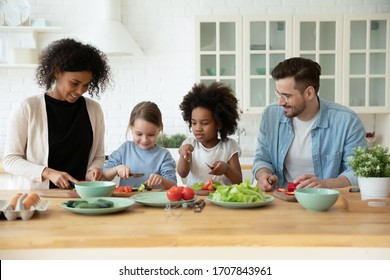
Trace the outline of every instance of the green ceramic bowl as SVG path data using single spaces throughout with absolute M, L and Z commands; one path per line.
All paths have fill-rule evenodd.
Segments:
M 206 71 L 208 75 L 212 76 L 216 76 L 216 68 L 207 68 Z M 223 75 L 225 71 L 224 67 L 223 69 L 222 67 L 220 70 L 220 75 Z
M 319 212 L 320 211 L 326 211 L 334 205 L 338 198 L 340 194 L 338 190 L 329 189 L 321 188 L 301 188 L 295 190 L 295 196 L 297 200 L 300 204 L 302 206 L 309 211 Z
M 76 191 L 81 198 L 100 197 L 110 197 L 114 191 L 116 187 L 116 183 L 111 181 L 84 181 L 86 182 L 81 182 L 77 184 L 75 184 L 75 187 Z

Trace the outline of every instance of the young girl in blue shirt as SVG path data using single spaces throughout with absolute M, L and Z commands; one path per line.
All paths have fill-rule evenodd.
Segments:
M 157 140 L 158 136 L 163 130 L 162 116 L 161 112 L 156 104 L 149 101 L 139 103 L 135 106 L 131 113 L 130 119 L 126 134 L 131 133 L 133 137 L 133 141 L 126 141 L 116 150 L 110 155 L 103 168 L 103 173 L 108 180 L 113 180 L 115 176 L 120 176 L 119 186 L 127 186 L 138 187 L 145 182 L 150 188 L 161 186 L 165 189 L 168 189 L 176 184 L 176 164 L 169 151 L 157 144 Z M 135 173 L 144 173 L 145 175 L 139 178 L 131 177 Z

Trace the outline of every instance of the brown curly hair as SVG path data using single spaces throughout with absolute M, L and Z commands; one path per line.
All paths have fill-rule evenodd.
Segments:
M 37 69 L 36 74 L 36 78 L 38 85 L 48 91 L 55 81 L 55 75 L 56 71 L 65 72 L 79 72 L 88 71 L 92 72 L 92 79 L 88 87 L 88 92 L 91 97 L 99 97 L 99 92 L 104 92 L 108 85 L 110 85 L 111 75 L 110 68 L 108 64 L 106 55 L 102 52 L 89 44 L 83 44 L 72 39 L 62 39 L 53 42 L 44 49 L 40 57 L 40 64 Z
M 185 122 L 188 123 L 189 128 L 191 129 L 191 124 L 192 110 L 198 107 L 205 108 L 211 112 L 217 124 L 220 128 L 219 133 L 222 141 L 226 140 L 228 136 L 234 134 L 238 125 L 237 121 L 239 120 L 238 101 L 234 95 L 232 89 L 229 87 L 217 82 L 213 82 L 208 88 L 205 84 L 195 84 L 189 92 L 184 97 L 182 102 L 179 106 L 180 110 L 182 110 L 182 115 Z

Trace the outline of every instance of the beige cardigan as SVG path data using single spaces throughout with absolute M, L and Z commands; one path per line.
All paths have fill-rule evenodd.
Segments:
M 47 167 L 48 157 L 48 130 L 46 108 L 44 94 L 29 97 L 21 102 L 12 113 L 9 120 L 3 160 L 3 166 L 6 171 L 17 176 L 12 186 L 3 186 L 9 189 L 49 189 L 49 180 L 42 181 L 42 171 Z M 87 110 L 89 115 L 93 132 L 93 141 L 89 157 L 88 166 L 88 170 L 95 167 L 102 168 L 104 163 L 104 118 L 102 110 L 99 104 L 95 101 L 89 98 L 85 98 Z

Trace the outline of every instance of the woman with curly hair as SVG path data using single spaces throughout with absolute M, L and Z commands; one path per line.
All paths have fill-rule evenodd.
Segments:
M 98 103 L 90 98 L 82 97 L 86 91 L 92 97 L 99 97 L 100 92 L 103 92 L 110 83 L 111 74 L 106 55 L 91 45 L 86 45 L 71 39 L 63 39 L 52 42 L 42 53 L 36 75 L 37 84 L 44 89 L 44 94 L 29 97 L 21 102 L 14 110 L 9 121 L 3 164 L 6 171 L 19 177 L 12 187 L 18 189 L 27 189 L 70 188 L 70 182 L 76 183 L 81 180 L 99 180 L 103 178 L 101 169 L 104 163 L 104 121 L 102 109 Z
M 195 85 L 189 93 L 185 95 L 180 106 L 184 120 L 188 125 L 194 136 L 186 139 L 182 144 L 179 150 L 180 156 L 177 167 L 178 174 L 183 178 L 187 178 L 187 185 L 192 186 L 196 183 L 206 182 L 210 179 L 228 185 L 234 184 L 242 182 L 242 176 L 239 156 L 241 152 L 239 147 L 235 140 L 227 137 L 234 134 L 237 128 L 237 122 L 239 119 L 238 106 L 238 102 L 231 89 L 223 84 L 214 82 L 209 87 L 203 84 Z

